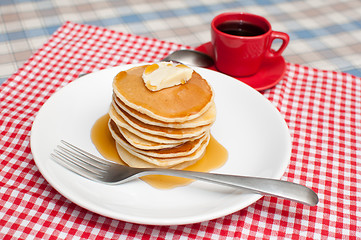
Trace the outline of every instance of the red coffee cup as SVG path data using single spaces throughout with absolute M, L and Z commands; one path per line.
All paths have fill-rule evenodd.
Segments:
M 215 64 L 218 70 L 226 74 L 236 77 L 244 77 L 252 75 L 256 73 L 265 57 L 271 58 L 280 56 L 288 44 L 289 40 L 288 34 L 272 30 L 271 25 L 264 17 L 248 13 L 234 12 L 227 12 L 216 16 L 212 21 L 211 26 L 211 37 L 214 50 Z M 278 50 L 271 49 L 273 41 L 278 38 L 282 40 L 282 43 Z

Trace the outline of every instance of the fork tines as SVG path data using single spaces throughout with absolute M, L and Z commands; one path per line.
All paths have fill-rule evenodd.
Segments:
M 80 149 L 73 145 L 61 139 L 61 143 L 65 146 L 59 145 L 58 144 L 57 149 L 54 149 L 54 153 L 51 154 L 52 159 L 64 167 L 84 177 L 94 180 L 101 180 L 104 174 L 110 166 L 106 161 Z

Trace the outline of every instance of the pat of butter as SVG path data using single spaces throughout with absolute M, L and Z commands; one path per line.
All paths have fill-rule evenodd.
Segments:
M 142 76 L 146 87 L 152 91 L 156 91 L 178 85 L 184 84 L 191 78 L 193 71 L 192 69 L 184 65 L 171 62 L 160 62 L 147 66 L 145 69 Z

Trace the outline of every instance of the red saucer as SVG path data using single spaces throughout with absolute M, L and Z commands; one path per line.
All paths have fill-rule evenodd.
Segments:
M 245 83 L 255 89 L 261 91 L 270 88 L 274 86 L 283 78 L 286 68 L 286 64 L 284 58 L 281 56 L 274 58 L 266 58 L 262 64 L 259 71 L 255 74 L 251 76 L 247 77 L 234 77 L 237 79 Z M 213 58 L 214 56 L 213 51 L 213 47 L 210 41 L 206 43 L 201 45 L 196 48 L 196 50 L 203 52 L 209 55 Z M 214 66 L 212 66 L 208 69 L 217 70 Z

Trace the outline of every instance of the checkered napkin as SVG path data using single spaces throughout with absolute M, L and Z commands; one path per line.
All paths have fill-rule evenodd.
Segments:
M 7 239 L 14 237 L 23 239 L 32 238 L 92 239 L 98 236 L 110 239 L 156 238 L 179 239 L 208 239 L 263 238 L 277 237 L 281 238 L 322 239 L 361 238 L 361 184 L 361 79 L 347 74 L 314 69 L 288 63 L 284 78 L 277 86 L 262 93 L 279 109 L 288 124 L 293 140 L 291 162 L 283 179 L 309 186 L 318 193 L 320 200 L 318 206 L 312 207 L 272 197 L 265 197 L 248 207 L 227 216 L 213 220 L 195 224 L 175 226 L 151 226 L 128 223 L 104 217 L 86 210 L 69 201 L 52 188 L 44 179 L 38 170 L 32 157 L 29 142 L 30 131 L 34 117 L 44 102 L 59 88 L 76 79 L 81 72 L 90 72 L 116 65 L 159 60 L 170 52 L 186 46 L 117 32 L 101 28 L 76 24 L 68 22 L 51 36 L 51 39 L 27 61 L 21 69 L 0 86 L 1 111 L 0 116 L 0 200 L 0 239 Z

